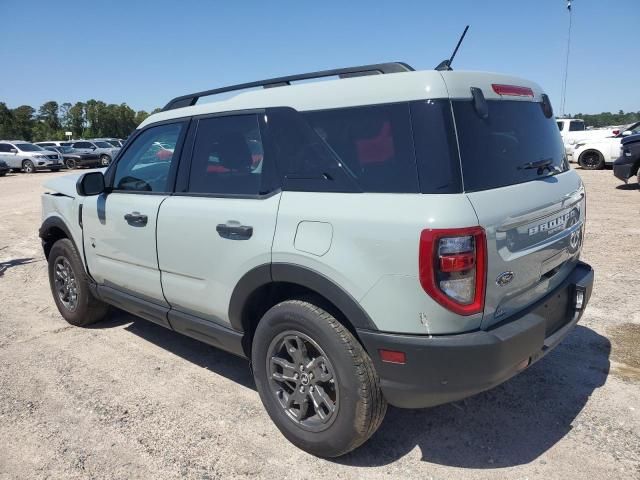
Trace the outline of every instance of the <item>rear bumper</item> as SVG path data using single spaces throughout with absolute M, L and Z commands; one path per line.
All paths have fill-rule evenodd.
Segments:
M 405 408 L 419 408 L 433 406 L 461 399 L 491 388 L 507 380 L 551 351 L 572 329 L 580 319 L 590 298 L 594 276 L 592 268 L 581 261 L 565 281 L 558 287 L 532 306 L 486 331 L 478 331 L 462 334 L 427 337 L 423 336 L 385 333 L 358 329 L 359 336 L 370 354 L 380 378 L 381 387 L 388 402 L 395 406 Z M 381 362 L 378 349 L 385 349 L 406 352 L 406 364 L 395 364 Z M 583 305 L 579 311 L 573 307 L 577 290 L 582 290 L 584 296 Z M 565 320 L 547 335 L 549 328 L 547 322 L 559 316 Z M 557 301 L 569 295 L 570 302 Z M 562 308 L 562 312 L 552 310 Z

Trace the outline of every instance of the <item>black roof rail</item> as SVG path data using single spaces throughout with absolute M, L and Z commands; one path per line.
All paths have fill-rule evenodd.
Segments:
M 289 85 L 294 81 L 304 80 L 334 76 L 344 78 L 380 74 L 385 74 L 414 71 L 412 67 L 405 63 L 401 62 L 393 62 L 389 63 L 376 64 L 352 67 L 320 71 L 295 75 L 281 77 L 246 83 L 193 93 L 177 97 L 173 99 L 162 109 L 163 111 L 195 105 L 199 98 L 228 92 L 258 87 L 269 88 Z

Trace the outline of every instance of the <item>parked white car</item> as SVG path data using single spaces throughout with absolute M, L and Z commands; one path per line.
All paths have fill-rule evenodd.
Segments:
M 634 134 L 640 133 L 640 122 L 637 123 L 630 125 L 627 129 L 613 137 L 609 137 L 593 139 L 580 140 L 574 145 L 574 149 L 571 156 L 582 168 L 592 170 L 604 168 L 605 165 L 611 165 L 621 154 L 621 138 Z
M 563 118 L 561 119 L 556 119 L 569 161 L 574 161 L 573 154 L 576 143 L 583 140 L 594 140 L 603 138 L 616 136 L 620 133 L 620 129 L 609 128 L 588 129 L 583 119 L 569 118 Z

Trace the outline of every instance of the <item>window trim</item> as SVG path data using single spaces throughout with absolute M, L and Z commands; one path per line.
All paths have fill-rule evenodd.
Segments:
M 130 136 L 125 145 L 116 157 L 116 161 L 111 163 L 104 174 L 105 178 L 106 193 L 134 194 L 139 195 L 171 195 L 175 192 L 176 178 L 182 159 L 185 139 L 191 126 L 191 117 L 182 117 L 177 119 L 172 119 L 153 123 L 146 126 L 142 129 L 137 130 Z M 174 152 L 176 155 L 176 161 L 172 161 L 167 180 L 167 187 L 165 192 L 156 192 L 114 189 L 113 185 L 115 178 L 115 173 L 118 165 L 127 151 L 140 135 L 152 128 L 174 124 L 185 124 L 178 138 Z

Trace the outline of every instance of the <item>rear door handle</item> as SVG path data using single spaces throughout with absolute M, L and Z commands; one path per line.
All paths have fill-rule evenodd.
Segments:
M 126 220 L 129 225 L 139 227 L 146 226 L 148 219 L 147 215 L 142 214 L 134 211 L 134 212 L 124 215 L 124 219 Z
M 248 226 L 242 225 L 238 222 L 231 221 L 224 224 L 219 224 L 215 227 L 220 237 L 232 240 L 245 240 L 250 239 L 253 233 L 253 226 Z

